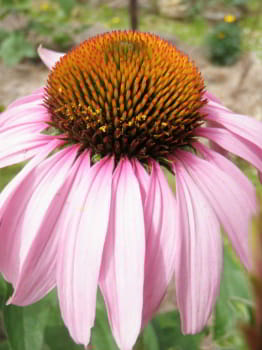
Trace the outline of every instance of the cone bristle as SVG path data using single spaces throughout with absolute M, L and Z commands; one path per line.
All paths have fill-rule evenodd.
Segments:
M 45 103 L 52 117 L 53 124 L 72 142 L 77 142 L 103 156 L 107 154 L 115 154 L 116 158 L 123 156 L 134 157 L 142 161 L 151 158 L 157 159 L 165 157 L 172 153 L 176 148 L 189 145 L 192 141 L 193 130 L 201 124 L 203 119 L 198 110 L 205 104 L 203 96 L 204 90 L 204 81 L 193 62 L 184 54 L 179 51 L 171 44 L 152 34 L 129 31 L 118 31 L 97 36 L 86 41 L 61 58 L 49 75 L 46 91 Z

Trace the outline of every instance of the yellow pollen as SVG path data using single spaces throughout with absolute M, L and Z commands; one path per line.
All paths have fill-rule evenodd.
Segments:
M 107 131 L 107 127 L 108 126 L 104 125 L 100 127 L 99 126 L 99 130 L 100 130 L 105 133 Z

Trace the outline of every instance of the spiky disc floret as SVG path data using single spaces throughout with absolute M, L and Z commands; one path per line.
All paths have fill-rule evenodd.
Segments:
M 118 160 L 121 156 L 135 157 L 143 162 L 148 158 L 160 159 L 166 157 L 179 147 L 186 146 L 191 143 L 194 128 L 200 125 L 203 119 L 199 111 L 205 102 L 203 98 L 204 86 L 204 81 L 196 67 L 187 56 L 179 51 L 171 44 L 152 34 L 129 31 L 116 31 L 94 37 L 84 42 L 59 60 L 50 73 L 46 90 L 45 103 L 52 117 L 53 125 L 61 131 L 70 142 L 77 142 L 101 155 L 114 154 Z

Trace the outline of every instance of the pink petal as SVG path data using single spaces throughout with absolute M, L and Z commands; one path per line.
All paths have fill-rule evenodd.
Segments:
M 1 114 L 0 123 L 0 131 L 1 133 L 11 127 L 18 126 L 21 124 L 37 124 L 41 123 L 46 126 L 44 128 L 48 128 L 47 122 L 50 122 L 50 117 L 45 107 L 39 103 L 38 104 L 34 103 L 30 103 L 9 109 Z M 43 100 L 40 101 L 43 103 Z
M 30 94 L 30 95 L 22 97 L 17 99 L 9 105 L 7 109 L 10 110 L 11 108 L 18 107 L 18 106 L 33 102 L 37 102 L 36 103 L 43 100 L 45 89 L 42 87 L 38 89 Z
M 144 208 L 146 236 L 145 280 L 144 287 L 143 326 L 151 319 L 153 314 L 157 309 L 165 294 L 168 285 L 174 272 L 175 264 L 175 251 L 176 225 L 177 221 L 176 214 L 176 202 L 173 194 L 159 165 L 155 161 L 152 165 L 152 170 L 149 187 Z
M 29 159 L 36 155 L 43 147 L 57 138 L 52 136 L 41 134 L 39 133 L 38 126 L 33 125 L 32 127 L 26 126 L 21 126 L 18 128 L 11 129 L 1 134 L 0 155 L 0 168 L 15 164 Z
M 8 281 L 14 284 L 16 283 L 18 266 L 19 266 L 19 256 L 14 254 L 12 255 L 16 262 L 12 262 L 10 254 L 13 248 L 15 250 L 20 250 L 20 240 L 14 240 L 13 238 L 16 233 L 16 227 L 8 236 L 6 233 L 6 228 L 9 233 L 10 227 L 5 228 L 5 220 L 13 222 L 13 217 L 19 218 L 16 211 L 14 213 L 10 210 L 14 205 L 18 207 L 20 206 L 19 198 L 22 198 L 24 190 L 32 185 L 31 181 L 35 173 L 35 169 L 48 155 L 52 151 L 59 145 L 59 140 L 55 140 L 43 147 L 38 155 L 30 161 L 14 179 L 5 187 L 0 196 L 0 237 L 1 244 L 0 247 L 0 270 Z
M 256 210 L 255 190 L 243 176 L 239 174 L 235 167 L 229 165 L 229 161 L 221 156 L 217 155 L 212 162 L 201 159 L 187 152 L 178 151 L 177 154 L 183 161 L 191 176 L 209 202 L 229 237 L 233 246 L 246 268 L 251 268 L 251 259 L 249 247 L 249 238 L 248 234 L 250 221 Z
M 192 179 L 179 161 L 176 161 L 174 165 L 176 172 L 176 189 L 178 210 L 177 229 L 180 236 L 176 243 L 176 262 L 175 271 L 177 302 L 180 311 L 182 323 L 182 331 L 185 333 L 195 333 L 200 331 L 206 324 L 211 313 L 219 292 L 220 278 L 222 267 L 222 243 L 219 224 L 214 213 L 203 195 Z
M 60 59 L 60 58 L 66 54 L 58 52 L 57 52 L 44 48 L 40 45 L 38 49 L 38 54 L 45 65 L 50 69 L 52 69 L 55 65 Z
M 212 149 L 226 157 L 230 156 L 229 155 L 228 152 L 217 144 L 212 141 L 209 141 L 209 145 Z M 207 127 L 213 127 L 218 128 L 220 127 L 219 124 L 216 123 L 212 121 L 207 121 L 206 124 Z
M 208 128 L 202 127 L 195 130 L 195 135 L 208 138 L 216 143 L 220 146 L 246 160 L 252 164 L 258 169 L 262 172 L 262 149 L 242 137 L 232 133 L 225 129 L 215 128 Z
M 202 110 L 200 111 L 203 112 L 205 115 L 205 108 L 207 107 L 215 109 L 217 112 L 221 112 L 225 111 L 233 114 L 233 112 L 226 107 L 227 106 L 222 105 L 219 99 L 209 92 L 206 92 L 204 96 L 208 99 L 208 104 L 204 106 Z
M 214 95 L 210 92 L 206 91 L 204 95 L 205 99 L 206 97 L 207 99 L 217 103 L 220 103 L 220 100 Z
M 57 229 L 60 233 L 58 254 L 57 261 L 57 282 L 58 294 L 62 316 L 67 327 L 73 339 L 77 342 L 87 346 L 90 338 L 90 329 L 94 324 L 96 305 L 96 297 L 99 273 L 100 269 L 105 238 L 107 231 L 110 210 L 111 194 L 112 173 L 114 164 L 114 158 L 104 158 L 90 168 L 89 163 L 89 159 L 82 161 L 67 200 L 67 205 L 65 206 Z
M 6 236 L 3 256 L 6 276 L 11 276 L 13 285 L 15 286 L 24 262 L 37 234 L 40 227 L 43 223 L 47 209 L 59 188 L 62 184 L 66 174 L 69 170 L 76 155 L 76 149 L 66 148 L 43 162 L 28 175 L 23 182 L 22 186 L 18 187 L 13 198 L 6 207 L 2 215 L 1 231 L 1 236 Z
M 262 123 L 253 118 L 238 114 L 235 114 L 230 111 L 226 110 L 220 110 L 224 107 L 220 104 L 218 108 L 211 105 L 204 106 L 203 111 L 206 115 L 205 119 L 218 123 L 227 129 L 231 132 L 239 136 L 253 144 L 262 149 Z
M 100 275 L 100 287 L 105 300 L 110 324 L 117 343 L 120 348 L 124 350 L 131 350 L 139 334 L 141 327 L 143 300 L 144 270 L 145 248 L 145 238 L 143 210 L 141 196 L 138 182 L 129 160 L 122 159 L 119 163 L 114 173 L 113 179 L 112 202 L 108 232 L 103 258 L 103 263 Z
M 148 190 L 149 182 L 149 176 L 147 172 L 143 166 L 141 165 L 139 161 L 135 160 L 133 160 L 132 165 L 139 184 L 141 193 L 142 201 L 144 203 L 146 198 L 146 194 Z
M 20 259 L 19 264 L 19 271 L 17 280 L 15 284 L 15 291 L 9 303 L 20 305 L 25 305 L 30 304 L 40 299 L 54 287 L 56 280 L 56 256 L 58 240 L 58 232 L 54 232 L 56 224 L 63 206 L 66 200 L 68 191 L 79 162 L 74 167 L 72 172 L 70 173 L 70 169 L 74 161 L 77 154 L 78 148 L 74 146 L 60 151 L 40 165 L 32 176 L 26 180 L 38 183 L 38 187 L 27 185 L 23 185 L 23 193 L 25 198 L 29 198 L 21 215 L 21 223 L 17 223 L 17 229 L 15 234 L 14 241 L 20 241 L 19 252 L 12 252 L 14 259 L 19 255 Z M 68 181 L 66 181 L 69 174 L 71 175 Z
M 229 160 L 216 152 L 215 152 L 204 145 L 200 143 L 194 143 L 194 147 L 198 150 L 204 155 L 205 159 L 212 163 L 231 176 L 232 178 L 237 179 L 238 184 L 247 195 L 247 199 L 249 204 L 249 206 L 254 213 L 256 210 L 256 199 L 255 190 L 252 184 L 249 180 L 234 163 Z

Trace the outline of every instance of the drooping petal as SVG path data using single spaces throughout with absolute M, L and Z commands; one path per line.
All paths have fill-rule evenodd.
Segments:
M 207 100 L 208 100 L 208 104 L 203 107 L 204 108 L 208 106 L 209 107 L 214 108 L 218 111 L 226 111 L 232 113 L 233 113 L 230 109 L 223 105 L 221 103 L 219 99 L 211 93 L 210 92 L 206 92 L 204 95 Z M 202 112 L 204 112 L 203 108 L 201 111 Z
M 11 129 L 6 132 L 1 134 L 0 155 L 0 168 L 15 164 L 29 159 L 36 155 L 44 146 L 56 139 L 55 137 L 48 135 L 40 134 L 37 126 L 33 126 L 29 127 L 28 126 Z
M 246 268 L 251 268 L 251 259 L 249 247 L 249 238 L 248 234 L 250 221 L 256 210 L 255 190 L 238 172 L 235 168 L 228 165 L 227 159 L 217 155 L 216 162 L 219 162 L 219 168 L 214 161 L 210 162 L 206 160 L 202 160 L 188 152 L 179 151 L 177 153 L 187 168 L 190 174 L 205 196 L 212 207 L 218 218 L 228 235 L 231 241 L 233 246 L 242 262 Z
M 100 287 L 105 300 L 110 324 L 117 343 L 121 350 L 131 350 L 137 338 L 140 331 L 142 318 L 144 274 L 145 244 L 145 235 L 143 210 L 141 196 L 138 182 L 131 165 L 128 160 L 121 160 L 118 165 L 114 173 L 113 179 L 112 204 L 107 238 L 104 251 L 102 269 L 100 275 Z
M 204 155 L 205 159 L 214 164 L 234 179 L 237 179 L 238 184 L 246 194 L 246 200 L 248 200 L 249 206 L 255 214 L 256 208 L 256 198 L 255 191 L 254 187 L 251 182 L 234 163 L 216 152 L 210 149 L 203 144 L 198 142 L 199 143 L 194 143 L 194 147 L 198 150 Z
M 82 162 L 79 168 L 67 199 L 67 205 L 65 206 L 61 215 L 62 219 L 57 226 L 57 229 L 60 233 L 57 263 L 57 287 L 60 306 L 63 319 L 73 339 L 78 343 L 88 345 L 90 337 L 90 330 L 94 323 L 95 316 L 97 287 L 105 238 L 107 232 L 110 209 L 112 174 L 114 162 L 113 158 L 104 158 L 90 168 L 89 163 L 89 159 Z
M 10 211 L 10 207 L 15 205 L 20 206 L 19 198 L 24 196 L 18 194 L 23 194 L 24 189 L 33 185 L 32 183 L 35 169 L 48 155 L 52 151 L 61 143 L 59 140 L 55 140 L 42 147 L 38 155 L 31 160 L 9 184 L 5 187 L 0 196 L 0 238 L 1 242 L 0 249 L 0 270 L 8 281 L 14 284 L 16 283 L 17 270 L 17 266 L 19 266 L 19 255 L 11 254 L 9 250 L 15 249 L 19 250 L 20 240 L 16 241 L 13 238 L 16 233 L 16 228 L 7 235 L 5 229 L 5 220 L 11 220 L 11 225 L 15 215 L 17 216 L 16 210 L 15 212 Z M 11 261 L 11 255 L 14 257 L 15 261 Z M 8 226 L 7 230 L 11 230 Z M 10 216 L 8 218 L 8 211 Z
M 25 124 L 38 124 L 40 123 L 45 124 L 45 128 L 49 127 L 46 123 L 50 121 L 50 117 L 46 108 L 42 105 L 43 101 L 42 99 L 37 102 L 39 103 L 33 102 L 18 106 L 7 110 L 1 114 L 0 123 L 0 131 L 1 133 L 9 128 Z
M 177 219 L 177 231 L 179 234 L 179 238 L 176 242 L 176 256 L 175 273 L 177 301 L 181 316 L 183 333 L 195 333 L 200 331 L 206 324 L 216 300 L 219 290 L 220 280 L 220 276 L 222 268 L 222 240 L 220 234 L 220 227 L 217 218 L 199 189 L 180 162 L 176 161 L 174 165 L 176 176 L 176 184 L 177 206 L 178 210 Z
M 155 161 L 152 165 L 149 188 L 147 194 L 144 209 L 146 236 L 145 280 L 144 287 L 143 326 L 151 319 L 153 314 L 157 309 L 165 294 L 168 285 L 174 272 L 175 264 L 175 239 L 180 239 L 176 234 L 176 202 L 173 194 L 159 165 Z
M 211 103 L 202 108 L 205 115 L 205 119 L 210 121 L 214 121 L 238 136 L 239 136 L 253 144 L 262 149 L 262 123 L 255 119 L 239 114 L 235 114 L 230 111 L 226 109 L 222 110 L 223 106 L 219 105 L 218 107 L 214 107 Z
M 225 149 L 221 147 L 216 143 L 211 140 L 209 142 L 210 149 L 211 147 L 212 149 L 226 157 L 230 156 L 229 155 L 229 152 L 225 150 Z M 219 124 L 216 123 L 212 121 L 207 121 L 206 124 L 207 127 L 213 127 L 218 128 L 220 127 Z
M 20 273 L 29 251 L 40 228 L 44 223 L 46 211 L 59 188 L 62 184 L 65 177 L 69 170 L 76 155 L 76 148 L 66 148 L 52 156 L 35 168 L 27 176 L 21 185 L 17 188 L 13 197 L 5 207 L 1 217 L 2 221 L 0 230 L 1 242 L 5 242 L 1 254 L 1 259 L 3 259 L 4 273 L 7 278 L 12 281 L 13 285 L 16 286 Z
M 39 134 L 48 127 L 47 122 L 51 119 L 45 107 L 42 105 L 43 99 L 40 100 L 18 105 L 6 110 L 5 112 L 1 114 L 0 123 L 0 132 L 1 136 L 0 151 L 0 168 L 27 160 L 37 154 L 41 148 L 47 143 L 52 141 L 54 139 L 52 136 Z
M 262 172 L 262 148 L 260 148 L 253 143 L 225 129 L 215 128 L 202 127 L 195 130 L 195 135 L 207 138 L 211 140 L 230 152 L 231 152 L 246 160 Z
M 215 95 L 210 92 L 206 91 L 204 94 L 204 97 L 211 101 L 213 101 L 217 103 L 220 103 L 220 101 Z
M 79 165 L 79 157 L 71 170 L 71 168 L 77 154 L 78 147 L 74 146 L 65 149 L 57 153 L 46 161 L 36 170 L 33 178 L 33 182 L 38 182 L 38 187 L 27 188 L 29 195 L 24 188 L 24 197 L 30 197 L 22 214 L 22 223 L 18 227 L 14 240 L 20 239 L 20 252 L 19 271 L 18 278 L 15 284 L 15 290 L 10 302 L 17 305 L 25 305 L 30 304 L 40 299 L 46 294 L 55 286 L 56 278 L 56 259 L 59 233 L 54 229 L 60 216 L 63 206 L 66 201 L 68 192 L 76 171 Z M 38 177 L 43 177 L 40 183 Z
M 7 110 L 9 110 L 15 107 L 19 107 L 18 106 L 33 102 L 37 102 L 36 103 L 43 99 L 44 95 L 44 87 L 42 87 L 32 92 L 31 94 L 17 99 L 13 102 L 7 107 Z
M 57 62 L 59 61 L 61 57 L 65 55 L 64 53 L 52 51 L 45 48 L 44 48 L 40 45 L 37 51 L 38 51 L 38 54 L 45 65 L 50 69 L 52 69 L 56 63 Z

